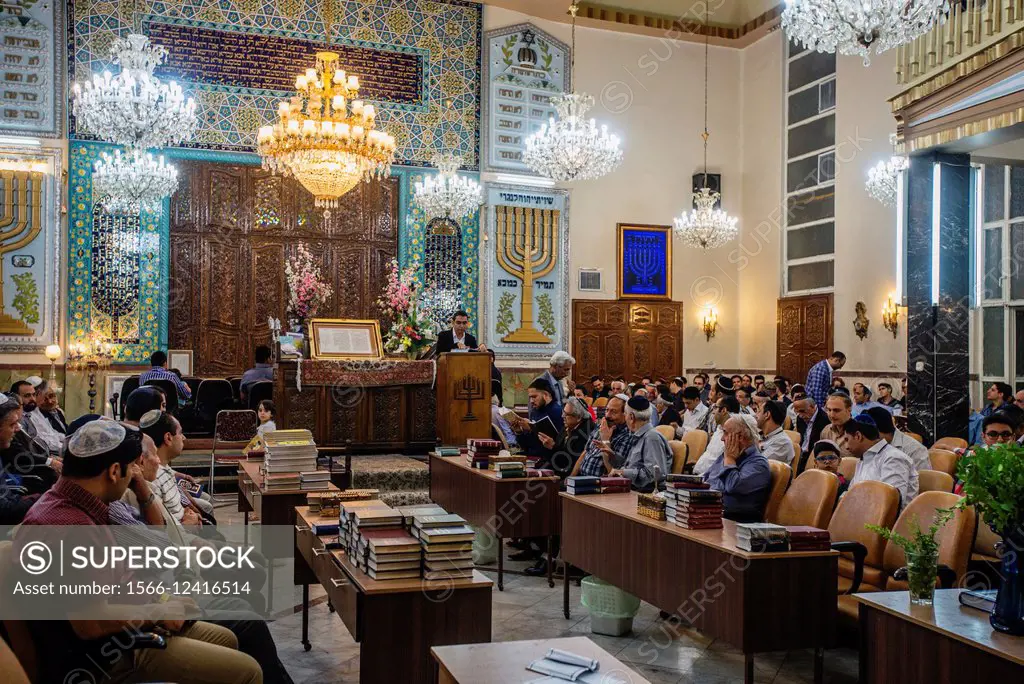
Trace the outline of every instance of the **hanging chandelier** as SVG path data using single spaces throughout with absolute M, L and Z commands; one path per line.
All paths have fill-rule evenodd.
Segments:
M 949 0 L 787 0 L 782 19 L 783 28 L 790 39 L 816 51 L 862 56 L 865 66 L 869 65 L 872 48 L 876 55 L 909 42 L 930 30 L 938 19 L 949 10 Z
M 174 193 L 178 184 L 178 172 L 174 166 L 166 163 L 162 155 L 158 157 L 134 149 L 126 154 L 117 151 L 112 155 L 104 152 L 95 164 L 92 178 L 93 196 L 107 214 L 135 215 L 145 212 L 159 215 L 162 211 L 164 199 Z
M 414 201 L 424 212 L 432 224 L 436 222 L 443 222 L 456 225 L 478 208 L 482 202 L 482 191 L 480 185 L 473 179 L 456 174 L 461 159 L 452 153 L 434 155 L 432 162 L 440 171 L 437 175 L 426 177 L 414 185 Z
M 609 134 L 604 124 L 599 128 L 593 118 L 585 118 L 586 112 L 592 108 L 595 99 L 589 94 L 574 92 L 553 97 L 551 101 L 558 114 L 558 119 L 552 118 L 537 131 L 526 139 L 523 160 L 529 168 L 540 175 L 553 180 L 566 182 L 599 178 L 609 173 L 619 166 L 622 160 L 622 153 L 617 136 Z M 568 12 L 572 15 L 572 40 L 571 73 L 572 83 L 575 84 L 575 63 L 576 49 L 575 40 L 576 20 L 579 4 L 574 0 Z
M 73 112 L 77 122 L 87 131 L 104 140 L 132 149 L 140 150 L 173 146 L 191 138 L 198 126 L 195 103 L 192 98 L 186 99 L 181 88 L 176 82 L 164 83 L 153 75 L 154 68 L 164 62 L 168 53 L 165 47 L 152 44 L 144 34 L 132 33 L 125 38 L 115 38 L 111 52 L 112 60 L 122 68 L 116 76 L 107 71 L 101 75 L 95 74 L 91 81 L 74 85 Z
M 701 135 L 704 147 L 704 162 L 703 187 L 692 195 L 694 208 L 674 219 L 674 232 L 686 245 L 707 250 L 719 247 L 734 239 L 738 233 L 737 218 L 729 216 L 726 212 L 716 207 L 720 202 L 721 194 L 708 188 L 707 157 L 708 142 L 710 135 L 708 128 L 709 44 L 708 7 L 705 6 L 705 58 L 704 129 Z
M 396 148 L 395 138 L 376 128 L 376 108 L 358 99 L 359 86 L 358 77 L 338 68 L 339 54 L 323 50 L 316 54 L 316 66 L 296 78 L 296 94 L 289 100 L 279 102 L 277 124 L 259 128 L 257 142 L 264 169 L 296 178 L 314 197 L 316 206 L 326 209 L 323 216 L 330 218 L 330 209 L 339 207 L 339 198 L 354 188 L 360 181 L 388 176 Z
M 907 157 L 894 154 L 888 161 L 879 161 L 873 168 L 869 169 L 866 184 L 866 190 L 870 196 L 885 206 L 890 207 L 894 206 L 897 196 L 899 180 L 902 175 L 909 167 L 909 161 Z M 893 135 L 889 138 L 895 149 L 897 136 Z

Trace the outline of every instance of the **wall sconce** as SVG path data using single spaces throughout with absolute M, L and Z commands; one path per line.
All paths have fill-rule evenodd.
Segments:
M 60 358 L 62 352 L 60 346 L 56 344 L 51 344 L 46 347 L 44 353 L 46 357 L 50 362 L 51 366 L 49 380 L 49 385 L 54 388 L 55 391 L 59 391 L 56 382 L 55 362 Z
M 708 342 L 716 333 L 718 321 L 717 320 L 717 314 L 713 308 L 708 308 L 703 318 L 703 331 Z
M 893 298 L 893 294 L 890 294 L 886 303 L 883 307 L 883 326 L 893 334 L 894 340 L 897 336 L 899 327 L 899 309 Z

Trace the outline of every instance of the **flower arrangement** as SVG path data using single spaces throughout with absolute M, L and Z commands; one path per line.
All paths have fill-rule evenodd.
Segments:
M 404 353 L 411 356 L 417 355 L 433 343 L 432 324 L 427 314 L 420 309 L 420 287 L 417 277 L 418 264 L 414 263 L 403 269 L 399 268 L 398 261 L 392 258 L 384 292 L 377 302 L 385 317 L 390 323 L 384 344 L 385 351 L 392 353 Z
M 305 244 L 301 243 L 297 246 L 295 255 L 287 260 L 285 266 L 286 281 L 289 289 L 288 310 L 290 317 L 298 322 L 306 321 L 316 316 L 332 295 L 332 288 L 322 277 L 319 266 L 314 262 L 311 252 Z

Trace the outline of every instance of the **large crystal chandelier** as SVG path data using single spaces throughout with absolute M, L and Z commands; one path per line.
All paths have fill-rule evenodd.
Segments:
M 790 39 L 818 51 L 863 56 L 865 66 L 869 64 L 871 49 L 877 54 L 910 42 L 930 30 L 940 16 L 944 16 L 949 8 L 949 0 L 787 0 L 782 19 L 784 29 Z
M 141 150 L 174 146 L 191 137 L 197 129 L 196 105 L 192 98 L 185 98 L 181 88 L 175 82 L 165 83 L 153 75 L 154 69 L 166 59 L 167 49 L 150 43 L 145 35 L 133 33 L 124 38 L 115 38 L 111 52 L 113 62 L 121 66 L 121 72 L 113 76 L 109 71 L 94 75 L 91 81 L 74 85 L 73 113 L 78 123 L 87 131 L 105 140 L 128 148 Z
M 704 129 L 701 135 L 704 147 L 704 160 L 703 187 L 692 195 L 694 209 L 674 219 L 674 232 L 687 246 L 698 247 L 706 250 L 719 247 L 734 239 L 738 233 L 737 218 L 729 216 L 726 212 L 715 207 L 720 201 L 720 193 L 711 190 L 707 183 L 707 152 L 710 133 L 708 129 L 709 43 L 708 9 L 706 5 L 705 10 L 705 62 Z
M 468 216 L 482 204 L 482 191 L 479 183 L 470 178 L 456 174 L 460 161 L 459 157 L 451 153 L 443 154 L 439 153 L 433 157 L 432 162 L 440 171 L 437 175 L 426 177 L 414 185 L 414 201 L 424 212 L 432 224 L 438 221 L 457 225 L 459 221 Z
M 316 66 L 295 78 L 296 95 L 279 103 L 277 124 L 259 128 L 257 144 L 265 169 L 295 178 L 315 197 L 315 206 L 327 209 L 323 215 L 329 219 L 331 209 L 339 206 L 339 198 L 355 187 L 360 181 L 389 175 L 396 148 L 395 138 L 376 128 L 376 109 L 358 98 L 359 86 L 358 77 L 338 68 L 339 54 L 322 50 L 316 54 Z
M 594 118 L 586 119 L 585 114 L 594 105 L 594 98 L 587 94 L 574 92 L 557 96 L 551 100 L 558 114 L 558 119 L 552 118 L 536 132 L 527 138 L 523 158 L 526 165 L 535 172 L 552 180 L 565 182 L 598 178 L 614 170 L 622 162 L 622 152 L 619 146 L 619 138 L 608 133 L 607 126 L 602 125 L 599 130 Z M 572 19 L 572 46 L 571 65 L 572 83 L 575 84 L 575 59 L 576 53 L 575 36 L 576 20 L 579 4 L 574 0 L 569 9 Z
M 909 167 L 909 161 L 907 157 L 894 154 L 888 161 L 879 161 L 873 168 L 869 169 L 866 189 L 869 195 L 887 207 L 892 207 L 896 201 L 899 180 L 902 175 Z M 895 149 L 896 141 L 896 136 L 892 135 L 889 139 Z
M 133 215 L 145 212 L 157 214 L 161 213 L 163 200 L 174 193 L 178 184 L 178 172 L 174 166 L 166 163 L 162 155 L 158 157 L 133 149 L 126 154 L 116 151 L 113 156 L 104 152 L 95 164 L 92 179 L 94 198 L 107 213 Z

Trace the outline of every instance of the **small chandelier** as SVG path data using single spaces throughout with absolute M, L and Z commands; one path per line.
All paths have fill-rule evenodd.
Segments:
M 716 207 L 721 197 L 720 193 L 711 190 L 707 183 L 707 151 L 710 134 L 708 127 L 709 42 L 708 17 L 708 9 L 706 5 L 705 10 L 705 81 L 704 108 L 704 129 L 701 135 L 704 147 L 704 162 L 703 187 L 692 195 L 694 209 L 674 219 L 674 232 L 686 245 L 707 250 L 719 247 L 734 239 L 738 233 L 737 218 L 729 216 L 726 212 Z
M 426 177 L 414 185 L 414 201 L 424 212 L 430 221 L 430 225 L 441 223 L 457 226 L 459 221 L 468 216 L 482 204 L 482 191 L 479 183 L 470 178 L 456 174 L 461 159 L 456 154 L 436 154 L 431 161 L 440 170 L 439 174 Z
M 783 28 L 790 39 L 816 51 L 862 56 L 865 66 L 869 65 L 871 49 L 878 54 L 910 42 L 930 30 L 938 18 L 949 11 L 949 0 L 787 0 L 782 19 Z
M 906 156 L 894 155 L 887 161 L 879 161 L 873 168 L 869 169 L 866 184 L 866 190 L 870 196 L 885 206 L 890 207 L 894 206 L 897 197 L 899 181 L 903 174 L 909 167 L 909 160 Z M 896 136 L 892 135 L 889 140 L 895 148 Z
M 159 215 L 162 211 L 164 199 L 174 193 L 178 184 L 178 172 L 174 166 L 166 163 L 162 155 L 158 157 L 134 149 L 126 154 L 116 151 L 113 156 L 104 152 L 95 164 L 92 178 L 93 195 L 107 214 L 137 215 L 143 212 Z
M 121 72 L 115 76 L 108 71 L 94 75 L 92 81 L 74 85 L 73 114 L 84 129 L 107 141 L 132 149 L 162 148 L 176 145 L 190 138 L 197 129 L 196 105 L 192 98 L 185 99 L 182 89 L 173 81 L 166 84 L 153 75 L 154 68 L 165 61 L 168 51 L 162 46 L 151 44 L 145 35 L 131 33 L 126 38 L 115 38 L 111 52 L 112 60 L 121 66 Z
M 558 119 L 552 118 L 526 140 L 523 160 L 529 168 L 540 175 L 556 181 L 568 182 L 598 178 L 607 174 L 619 166 L 623 157 L 617 136 L 609 134 L 605 125 L 599 128 L 593 118 L 586 119 L 585 114 L 595 104 L 592 95 L 574 92 L 553 97 L 551 101 L 558 114 Z M 572 15 L 572 46 L 571 67 L 572 81 L 575 85 L 575 41 L 576 19 L 580 4 L 574 0 L 568 12 Z
M 339 55 L 333 51 L 316 52 L 316 66 L 296 78 L 295 86 L 297 93 L 289 100 L 279 102 L 277 124 L 259 128 L 257 142 L 264 169 L 297 179 L 314 197 L 316 206 L 326 209 L 324 217 L 330 218 L 330 209 L 339 207 L 339 198 L 354 188 L 360 181 L 389 176 L 396 149 L 395 139 L 385 132 L 376 129 L 376 109 L 358 99 L 359 79 L 338 68 Z

